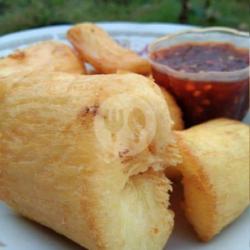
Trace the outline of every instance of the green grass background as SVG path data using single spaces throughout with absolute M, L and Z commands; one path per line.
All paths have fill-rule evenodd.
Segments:
M 59 0 L 0 0 L 0 34 L 4 34 L 24 29 L 50 25 L 88 21 L 125 21 L 148 22 L 165 22 L 178 23 L 181 9 L 181 0 L 135 0 L 131 1 L 125 0 Z M 207 9 L 204 8 L 205 0 L 190 0 L 187 23 L 203 26 L 224 26 L 233 27 L 244 30 L 249 30 L 250 26 L 250 4 L 249 0 L 211 0 L 211 6 Z

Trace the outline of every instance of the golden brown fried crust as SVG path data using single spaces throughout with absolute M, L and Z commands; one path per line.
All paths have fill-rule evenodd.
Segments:
M 83 60 L 93 65 L 96 70 L 101 73 L 115 73 L 120 70 L 138 73 L 140 74 L 147 75 L 151 72 L 151 68 L 149 62 L 130 50 L 122 47 L 115 42 L 106 32 L 97 26 L 93 24 L 89 23 L 82 23 L 74 26 L 68 31 L 67 36 L 69 40 L 81 56 Z
M 161 88 L 162 92 L 166 101 L 167 102 L 170 114 L 171 117 L 173 121 L 173 127 L 172 125 L 173 130 L 183 130 L 184 128 L 184 122 L 182 116 L 182 112 L 180 108 L 176 102 L 174 98 L 167 90 L 162 87 Z
M 183 158 L 183 162 L 179 168 L 183 176 L 183 180 L 185 201 L 185 211 L 188 219 L 193 226 L 200 239 L 207 241 L 211 239 L 217 234 L 226 226 L 237 218 L 245 209 L 249 204 L 249 126 L 239 122 L 227 119 L 218 119 L 202 124 L 198 125 L 187 130 L 176 132 L 178 142 Z
M 39 71 L 39 73 L 42 71 L 53 71 L 71 73 L 81 74 L 85 72 L 85 69 L 83 64 L 76 54 L 71 48 L 64 44 L 60 42 L 50 41 L 45 41 L 33 45 L 22 50 L 17 51 L 5 58 L 0 59 L 0 69 L 11 67 L 14 71 L 15 67 L 18 72 L 22 67 L 27 67 L 35 71 Z
M 171 117 L 173 122 L 172 129 L 175 130 L 183 130 L 184 128 L 184 122 L 182 118 L 182 112 L 178 105 L 177 104 L 173 96 L 166 90 L 162 87 L 161 86 L 161 90 L 168 106 L 170 114 L 170 118 Z M 165 173 L 168 179 L 172 180 L 176 181 L 181 179 L 181 173 L 178 166 L 170 166 L 165 169 Z
M 0 91 L 1 95 L 0 110 L 1 121 L 0 126 L 0 197 L 10 206 L 23 215 L 53 229 L 89 249 L 94 250 L 138 250 L 143 249 L 158 250 L 163 248 L 173 228 L 173 213 L 169 210 L 168 193 L 171 189 L 170 183 L 163 175 L 163 162 L 167 160 L 171 165 L 180 160 L 169 154 L 166 160 L 164 151 L 175 152 L 176 148 L 175 142 L 171 129 L 171 121 L 166 104 L 157 86 L 150 80 L 142 76 L 134 74 L 85 76 L 61 73 L 37 74 L 31 71 L 14 74 L 4 74 L 0 72 Z M 132 156 L 114 154 L 100 144 L 94 126 L 95 119 L 104 117 L 102 106 L 105 101 L 121 93 L 136 97 L 149 103 L 152 107 L 155 115 L 157 130 L 150 144 L 155 151 L 151 152 L 147 147 L 137 154 Z M 126 107 L 130 107 L 131 103 L 127 103 Z M 137 113 L 132 114 L 136 119 Z

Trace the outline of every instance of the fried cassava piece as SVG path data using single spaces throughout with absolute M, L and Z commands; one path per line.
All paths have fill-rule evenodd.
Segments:
M 249 204 L 249 126 L 234 120 L 224 119 L 217 119 L 193 127 L 184 131 L 176 132 L 178 142 L 183 158 L 183 162 L 179 168 L 183 176 L 184 193 L 185 201 L 185 212 L 189 221 L 193 226 L 199 237 L 205 241 L 209 240 L 217 234 L 227 225 L 236 219 L 246 208 Z
M 93 65 L 96 70 L 100 73 L 115 73 L 120 70 L 123 70 L 142 74 L 146 75 L 150 73 L 151 68 L 149 62 L 145 59 L 142 58 L 134 52 L 128 49 L 122 47 L 109 36 L 109 34 L 99 27 L 93 24 L 89 23 L 84 23 L 73 26 L 68 32 L 67 37 L 74 47 L 79 53 L 83 59 L 85 61 Z
M 168 106 L 171 118 L 172 118 L 173 122 L 172 130 L 183 130 L 184 128 L 184 122 L 182 116 L 182 112 L 176 101 L 172 95 L 166 90 L 162 87 L 161 89 Z
M 119 249 L 130 250 L 159 250 L 163 248 L 172 230 L 173 224 L 173 214 L 169 209 L 168 193 L 171 189 L 170 183 L 164 176 L 163 164 L 167 161 L 170 166 L 180 160 L 171 128 L 172 124 L 167 106 L 159 88 L 148 78 L 135 74 L 85 76 L 61 73 L 36 74 L 24 71 L 18 74 L 0 75 L 0 198 L 19 213 L 52 229 L 91 250 L 115 250 Z M 147 116 L 155 122 L 154 126 L 147 124 Z M 137 142 L 146 138 L 144 147 Z M 127 126 L 122 127 L 121 119 Z
M 40 73 L 43 71 L 56 71 L 61 72 L 81 74 L 85 72 L 84 65 L 73 50 L 69 47 L 61 42 L 53 41 L 45 41 L 33 45 L 21 50 L 17 51 L 5 58 L 0 59 L 0 69 L 8 68 L 9 67 L 13 70 L 20 71 L 24 67 L 28 67 L 34 71 L 39 71 Z

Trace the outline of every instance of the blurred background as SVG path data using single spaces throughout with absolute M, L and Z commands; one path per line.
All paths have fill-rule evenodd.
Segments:
M 250 25 L 250 4 L 249 0 L 131 0 L 133 1 L 125 0 L 0 0 L 0 35 L 12 32 L 25 29 L 44 26 L 60 24 L 66 24 L 87 21 L 123 21 L 146 22 L 157 22 L 184 23 L 202 26 L 227 26 L 249 31 Z

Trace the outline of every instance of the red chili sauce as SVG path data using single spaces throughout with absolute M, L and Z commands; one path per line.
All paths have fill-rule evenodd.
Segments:
M 219 117 L 227 117 L 241 120 L 245 115 L 249 107 L 249 76 L 244 79 L 226 82 L 221 80 L 211 81 L 205 79 L 201 81 L 188 79 L 188 73 L 215 72 L 229 72 L 244 69 L 249 66 L 249 50 L 236 48 L 233 44 L 227 43 L 215 43 L 217 42 L 197 43 L 187 43 L 160 50 L 153 53 L 151 57 L 156 63 L 163 64 L 176 71 L 181 71 L 187 73 L 187 77 L 178 78 L 169 72 L 162 72 L 153 67 L 153 74 L 156 82 L 163 86 L 173 94 L 183 111 L 186 127 L 203 122 L 207 120 Z

